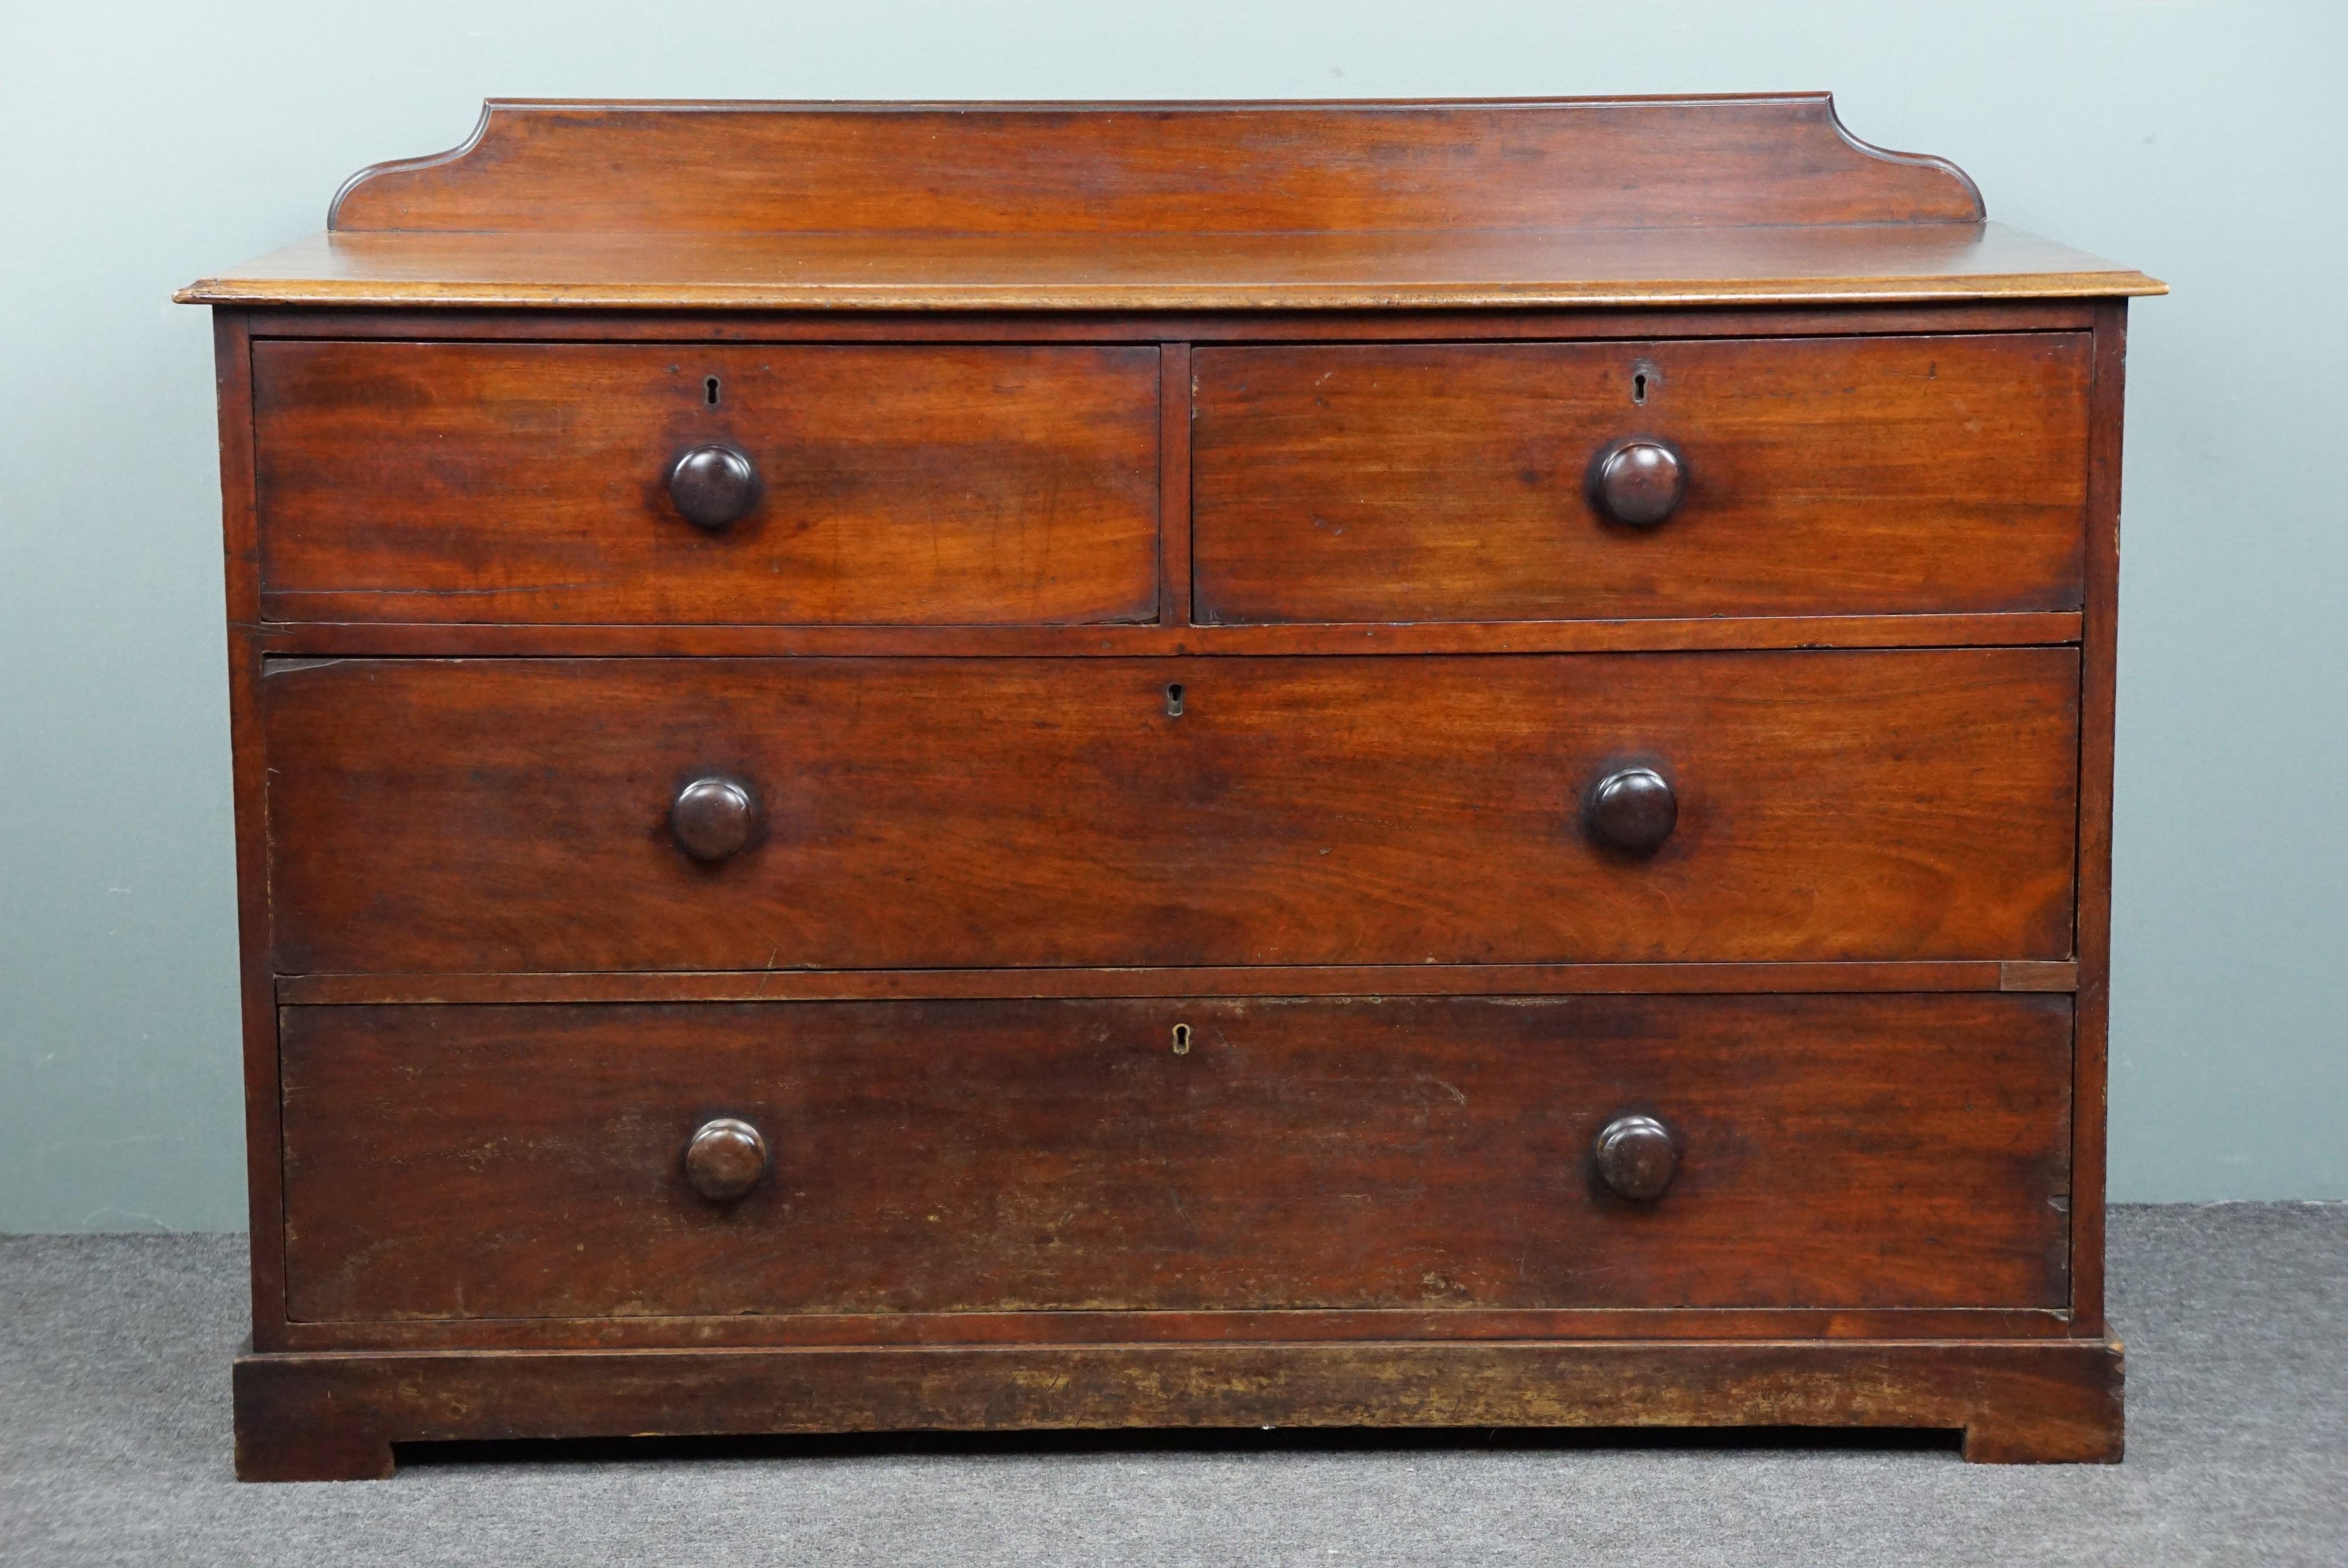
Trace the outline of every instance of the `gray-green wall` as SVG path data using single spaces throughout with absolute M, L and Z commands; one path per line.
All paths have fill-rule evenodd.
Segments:
M 2050 0 L 1930 5 L 1836 0 L 1401 5 L 1375 0 L 1198 0 L 1183 5 L 517 1 L 221 4 L 8 5 L 0 23 L 0 1230 L 239 1227 L 243 1220 L 219 557 L 207 321 L 166 299 L 173 286 L 314 231 L 338 182 L 362 164 L 454 145 L 486 96 L 998 97 L 1527 95 L 1832 88 L 1857 135 L 1953 158 L 1978 179 L 1996 217 L 2153 272 L 2178 291 L 2134 311 L 2125 515 L 2111 1150 L 2117 1199 L 2348 1198 L 2348 544 L 2340 479 L 2348 446 L 2348 342 L 2338 269 L 2348 250 L 2348 10 L 2335 1 Z

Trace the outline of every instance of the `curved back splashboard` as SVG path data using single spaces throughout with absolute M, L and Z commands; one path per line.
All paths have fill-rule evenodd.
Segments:
M 490 101 L 470 140 L 447 154 L 377 165 L 354 177 L 335 198 L 328 227 L 341 231 L 744 233 L 901 232 L 1120 234 L 1671 228 L 1981 222 L 1985 210 L 1974 183 L 1945 159 L 1875 149 L 1844 130 L 1826 93 L 1749 97 L 1419 102 L 955 105 Z

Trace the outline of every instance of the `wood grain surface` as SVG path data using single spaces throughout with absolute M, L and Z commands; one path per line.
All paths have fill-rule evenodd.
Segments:
M 1277 1345 L 1052 1347 L 1007 1350 L 664 1350 L 244 1356 L 235 1363 L 236 1469 L 243 1480 L 356 1480 L 391 1476 L 396 1441 L 603 1435 L 1181 1427 L 1906 1427 L 1962 1430 L 1964 1458 L 1974 1462 L 2118 1462 L 2123 1451 L 2123 1350 L 2115 1341 L 2007 1342 Z
M 1958 615 L 1718 616 L 1569 620 L 1192 626 L 1146 623 L 1020 627 L 581 624 L 398 621 L 273 622 L 254 630 L 256 645 L 276 656 L 603 657 L 1040 657 L 1081 659 L 1189 655 L 1204 657 L 1393 654 L 1499 654 L 1765 650 L 1911 649 L 2076 643 L 2082 617 L 2072 611 Z
M 2125 300 L 2160 282 L 1993 222 L 1953 165 L 1859 143 L 1819 93 L 1762 97 L 1254 104 L 491 104 L 466 146 L 355 176 L 318 236 L 180 292 L 217 315 L 257 1346 L 235 1368 L 238 1473 L 258 1479 L 389 1474 L 394 1441 L 610 1434 L 1117 1426 L 1725 1424 L 1955 1426 L 1973 1460 L 2116 1460 L 2122 1361 L 2101 1320 L 2112 687 Z
M 2079 875 L 2076 921 L 2078 1015 L 2075 1063 L 2075 1102 L 2087 1110 L 2075 1125 L 2074 1159 L 2082 1173 L 2072 1217 L 2075 1314 L 2085 1332 L 2102 1332 L 2104 1326 L 2113 801 L 2124 390 L 2127 337 L 2127 306 L 2117 302 L 2098 307 L 2087 537 L 2089 594 L 2083 647 Z
M 1198 620 L 1219 622 L 1516 620 L 1583 617 L 2073 610 L 2082 602 L 2089 336 L 2075 333 L 1571 344 L 1210 347 L 1195 354 L 1194 501 Z M 1684 501 L 1651 528 L 1602 521 L 1585 492 L 1585 470 L 1608 443 L 1636 435 L 1669 443 L 1690 475 Z
M 2067 997 L 1975 995 L 1882 997 L 1282 999 L 288 1009 L 283 1018 L 289 1311 L 298 1320 L 989 1310 L 1612 1307 L 2050 1307 L 2065 1300 L 2071 1009 Z M 1601 1125 L 1629 1113 L 1658 1119 L 1680 1146 L 1678 1176 L 1652 1202 L 1627 1202 L 1597 1181 L 1591 1144 Z M 772 1153 L 769 1176 L 732 1203 L 711 1203 L 688 1182 L 685 1147 L 715 1117 L 748 1122 Z
M 263 612 L 274 619 L 430 621 L 877 622 L 1000 623 L 1156 620 L 1159 360 L 1155 347 L 656 346 L 270 342 L 253 349 Z M 685 520 L 665 485 L 681 453 L 720 441 L 740 448 L 757 466 L 765 495 L 749 517 L 713 533 Z
M 1049 312 L 1410 309 L 2101 298 L 2166 291 L 2142 273 L 1982 220 L 1979 192 L 1946 160 L 1870 149 L 1843 131 L 1825 94 L 1767 97 L 1421 103 L 1070 105 L 492 104 L 465 148 L 362 171 L 337 199 L 327 232 L 180 291 L 181 302 L 252 305 Z
M 323 233 L 189 286 L 175 296 L 183 302 L 295 306 L 862 312 L 1300 311 L 1825 304 L 2103 298 L 2168 292 L 2143 273 L 2004 226 L 1931 223 L 1865 226 L 1191 235 L 786 234 Z
M 1078 968 L 1044 968 L 310 974 L 282 977 L 275 981 L 276 999 L 288 1005 L 392 1002 L 497 1002 L 913 999 L 1120 997 L 1385 995 L 1509 995 L 1965 991 L 2067 992 L 2075 989 L 2076 966 L 2067 961 L 1930 960 L 1882 962 L 1365 965 Z
M 1956 651 L 1425 659 L 972 661 L 273 661 L 263 694 L 273 773 L 270 825 L 278 972 L 2069 958 L 2075 813 L 2077 654 L 2065 648 Z M 1601 769 L 1635 756 L 1663 766 L 1680 791 L 1680 825 L 1658 853 L 1632 859 L 1593 846 L 1580 828 L 1581 793 Z M 761 832 L 738 856 L 709 865 L 684 854 L 669 833 L 670 802 L 686 782 L 714 773 L 743 780 L 763 802 Z
M 469 308 L 454 310 L 331 305 L 236 307 L 252 339 L 528 342 L 1021 343 L 1097 343 L 1473 342 L 1899 334 L 1924 332 L 2065 331 L 2093 328 L 2098 305 L 2087 298 L 1823 303 L 1780 308 L 1750 307 L 1364 310 L 1235 313 L 1075 311 L 829 312 L 635 308 Z
M 1189 233 L 1551 227 L 1680 228 L 1743 223 L 1974 223 L 1983 215 L 1978 190 L 1946 160 L 1869 148 L 1842 128 L 1828 94 L 1745 97 L 1357 102 L 942 104 L 735 102 L 675 103 L 490 100 L 468 144 L 446 154 L 378 166 L 354 177 L 336 197 L 329 225 L 335 231 L 646 232 Z

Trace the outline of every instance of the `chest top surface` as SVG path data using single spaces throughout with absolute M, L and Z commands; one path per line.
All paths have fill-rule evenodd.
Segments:
M 2166 292 L 2146 275 L 1990 221 L 1973 182 L 1946 160 L 1874 149 L 1848 134 L 1824 93 L 1752 97 L 1415 102 L 964 105 L 492 101 L 463 147 L 363 170 L 336 196 L 325 231 L 180 292 L 181 302 L 232 305 L 996 311 L 1298 310 L 1813 303 L 2119 297 Z

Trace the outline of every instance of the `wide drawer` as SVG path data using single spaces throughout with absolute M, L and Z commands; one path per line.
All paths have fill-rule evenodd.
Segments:
M 606 1006 L 288 1008 L 282 1014 L 287 1289 L 291 1316 L 305 1320 L 1122 1308 L 1672 1307 L 2060 1307 L 2065 1296 L 2070 1000 L 2052 996 L 983 1002 Z M 1620 1196 L 1594 1153 L 1601 1132 L 1631 1116 L 1660 1123 L 1671 1147 L 1660 1196 Z M 755 1129 L 765 1161 L 716 1165 L 747 1192 L 705 1197 L 688 1170 L 687 1146 L 720 1118 Z
M 2070 955 L 2076 797 L 2077 654 L 2068 647 L 1919 651 L 1461 657 L 1001 660 L 360 660 L 272 661 L 263 681 L 272 910 L 280 972 L 350 972 L 1900 958 L 2062 958 Z M 1669 790 L 1677 815 L 1659 846 L 1641 855 L 1600 841 L 1588 812 L 1593 785 L 1644 769 L 1632 806 Z
M 263 610 L 270 619 L 453 622 L 1061 623 L 1155 620 L 1158 585 L 1159 360 L 1154 348 L 632 345 L 272 341 L 252 351 Z M 693 453 L 701 466 L 678 491 L 671 472 Z
M 1197 353 L 1193 466 L 1196 618 L 1208 622 L 1403 621 L 2077 610 L 2082 601 L 2090 355 L 2086 333 L 2046 333 L 1517 344 L 1207 348 Z M 1676 452 L 1685 489 L 1675 508 L 1652 525 L 1609 520 L 1591 491 L 1591 466 L 1613 443 L 1642 436 Z M 1644 499 L 1662 507 L 1671 497 L 1651 472 Z

